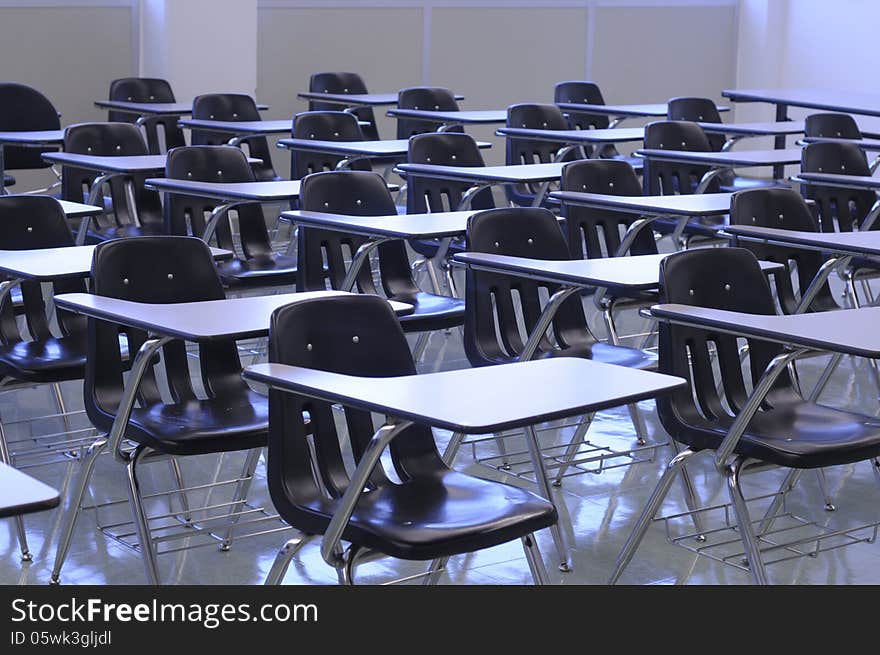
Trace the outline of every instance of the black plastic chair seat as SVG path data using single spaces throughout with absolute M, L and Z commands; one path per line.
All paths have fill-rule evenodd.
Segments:
M 459 326 L 464 322 L 465 308 L 465 301 L 461 299 L 424 292 L 420 291 L 412 295 L 408 294 L 394 296 L 389 299 L 413 305 L 414 313 L 400 318 L 401 324 L 405 332 L 415 332 L 439 330 Z
M 742 190 L 760 188 L 768 188 L 783 186 L 787 186 L 783 181 L 766 178 L 743 177 L 735 176 L 729 182 L 725 179 L 719 187 L 722 192 L 734 192 Z
M 775 402 L 772 409 L 761 411 L 753 418 L 748 430 L 741 439 L 736 450 L 737 454 L 758 459 L 782 466 L 797 468 L 817 468 L 857 462 L 880 455 L 880 419 L 810 403 L 792 395 L 789 400 Z M 706 429 L 701 440 L 695 430 L 684 436 L 685 442 L 696 448 L 717 448 L 727 432 Z
M 223 397 L 213 400 L 192 399 L 184 402 L 171 404 L 160 402 L 133 409 L 126 437 L 160 452 L 175 455 L 192 455 L 243 450 L 265 446 L 267 441 L 268 419 L 268 403 L 265 397 L 248 389 L 236 397 Z
M 526 532 L 532 532 L 551 526 L 557 519 L 557 513 L 549 502 L 526 490 L 448 470 L 442 470 L 434 474 L 401 484 L 387 484 L 361 496 L 343 538 L 394 557 L 410 560 L 427 560 L 491 547 L 514 539 Z M 316 500 L 306 507 L 320 516 L 330 516 L 335 508 L 334 501 Z
M 249 260 L 235 259 L 218 263 L 218 272 L 224 286 L 261 286 L 269 284 L 276 285 L 292 285 L 296 283 L 297 273 L 297 266 L 296 257 L 279 254 L 254 256 Z
M 83 332 L 71 336 L 58 338 L 54 337 L 37 341 L 22 341 L 9 345 L 0 345 L 0 375 L 24 381 L 39 383 L 80 379 L 84 377 L 86 358 L 86 341 Z
M 555 357 L 559 356 L 582 357 L 605 363 L 644 370 L 656 369 L 658 361 L 655 353 L 625 346 L 597 342 L 588 345 L 571 347 L 563 350 L 556 350 L 550 351 L 550 356 Z

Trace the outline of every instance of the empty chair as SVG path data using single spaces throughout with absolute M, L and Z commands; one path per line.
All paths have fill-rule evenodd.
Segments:
M 876 200 L 875 192 L 865 189 L 850 189 L 812 184 L 801 184 L 801 190 L 804 196 L 815 201 L 818 211 L 820 229 L 824 232 L 837 231 L 849 232 L 859 228 Z M 801 172 L 829 173 L 858 176 L 870 176 L 871 172 L 864 152 L 855 144 L 831 142 L 809 144 L 802 149 Z
M 237 216 L 240 249 L 242 256 L 218 263 L 218 270 L 223 284 L 229 287 L 239 287 L 295 284 L 297 275 L 296 259 L 292 256 L 275 253 L 272 248 L 263 210 L 259 203 L 239 203 L 220 218 L 214 233 L 218 247 L 230 250 L 236 250 L 230 213 L 234 211 Z M 191 146 L 171 150 L 167 155 L 166 174 L 167 178 L 226 183 L 255 181 L 254 173 L 241 149 L 228 146 Z M 164 212 L 168 234 L 204 236 L 207 218 L 221 202 L 213 199 L 174 193 L 168 193 Z
M 709 166 L 686 163 L 659 161 L 646 161 L 643 174 L 643 182 L 646 195 L 668 195 L 693 193 L 703 176 L 710 170 Z M 644 148 L 701 152 L 708 152 L 712 151 L 707 135 L 698 125 L 689 121 L 667 121 L 650 122 L 645 128 Z M 713 180 L 705 192 L 716 192 L 720 190 L 717 180 Z
M 144 129 L 150 154 L 159 154 L 172 148 L 186 145 L 183 129 L 178 126 L 179 116 L 148 116 L 140 117 L 136 114 L 111 109 L 108 113 L 108 122 L 138 122 Z M 110 85 L 109 100 L 142 103 L 176 103 L 174 94 L 168 81 L 156 78 L 129 77 L 113 80 Z
M 779 187 L 747 190 L 734 194 L 731 201 L 730 225 L 754 226 L 809 232 L 819 231 L 816 220 L 810 208 L 799 193 L 793 189 Z M 826 259 L 821 252 L 777 243 L 772 244 L 738 239 L 737 245 L 752 252 L 758 260 L 777 262 L 785 267 L 785 274 L 774 274 L 773 278 L 777 299 L 783 312 L 787 314 L 795 313 L 802 294 L 806 290 Z M 827 311 L 841 308 L 826 281 L 808 306 L 808 311 Z M 797 282 L 797 291 L 793 284 L 793 277 Z
M 112 220 L 106 224 L 92 225 L 86 238 L 93 243 L 120 237 L 165 234 L 162 205 L 159 194 L 144 187 L 145 175 L 122 176 L 113 175 L 105 182 L 98 182 L 102 186 L 109 186 L 110 214 Z M 137 156 L 149 154 L 138 126 L 130 123 L 83 123 L 66 127 L 64 134 L 64 147 L 66 152 L 98 156 Z M 82 203 L 88 197 L 96 177 L 96 172 L 65 165 L 62 169 L 62 198 Z
M 849 114 L 825 112 L 808 115 L 804 122 L 805 127 L 804 132 L 805 136 L 814 137 L 857 139 L 862 138 L 862 134 L 854 118 Z
M 368 261 L 358 271 L 356 286 L 361 293 L 378 294 L 380 288 L 388 298 L 413 305 L 415 310 L 413 314 L 401 318 L 401 323 L 407 332 L 427 332 L 461 325 L 464 317 L 464 302 L 459 299 L 421 291 L 413 279 L 404 241 L 394 240 L 378 245 L 379 285 L 375 279 Z M 300 197 L 302 210 L 361 216 L 396 215 L 395 203 L 381 174 L 365 171 L 331 171 L 310 175 L 303 180 Z M 347 272 L 346 255 L 353 255 L 366 240 L 362 237 L 341 232 L 300 227 L 298 236 L 299 290 L 310 291 L 341 287 Z
M 684 96 L 671 98 L 668 102 L 667 116 L 669 120 L 711 123 L 723 123 L 715 102 L 709 98 Z M 775 180 L 736 176 L 732 170 L 727 170 L 719 173 L 718 178 L 721 190 L 726 191 L 772 186 L 776 186 Z M 706 133 L 712 151 L 722 151 L 726 143 L 726 135 L 717 133 Z
M 341 538 L 352 544 L 340 564 L 340 581 L 354 583 L 354 564 L 366 549 L 401 559 L 445 562 L 446 558 L 522 538 L 536 583 L 541 582 L 544 567 L 531 533 L 555 524 L 557 517 L 552 504 L 526 490 L 451 470 L 440 458 L 430 427 L 414 423 L 392 441 L 389 448 L 390 462 L 400 479 L 394 482 L 377 466 Z M 351 448 L 357 463 L 377 428 L 369 412 L 343 407 L 348 432 L 340 433 L 331 403 L 273 389 L 269 391 L 270 421 L 267 478 L 273 503 L 283 518 L 301 532 L 281 549 L 266 584 L 279 584 L 292 557 L 311 536 L 325 533 L 349 482 L 342 451 Z M 305 301 L 279 309 L 273 314 L 270 329 L 270 361 L 349 375 L 375 377 L 415 375 L 415 366 L 401 327 L 387 303 L 377 297 L 347 296 Z M 429 581 L 436 582 L 440 568 L 432 566 Z M 308 433 L 322 447 L 311 448 Z
M 475 140 L 470 135 L 446 132 L 442 133 L 431 132 L 414 136 L 409 140 L 408 163 L 415 163 L 463 166 L 486 166 Z M 469 183 L 419 176 L 407 178 L 407 213 L 432 213 L 456 210 L 471 187 Z M 440 244 L 435 240 L 415 240 L 409 243 L 413 249 L 429 261 L 429 272 L 432 266 L 430 261 L 436 254 Z M 487 209 L 495 206 L 491 190 L 483 189 L 470 198 L 469 207 L 473 209 Z M 464 239 L 454 239 L 450 246 L 449 253 L 463 252 Z M 446 262 L 438 262 L 444 266 Z
M 84 279 L 59 279 L 50 281 L 48 285 L 35 281 L 25 281 L 15 284 L 7 277 L 0 286 L 0 393 L 41 384 L 52 384 L 60 415 L 66 415 L 58 382 L 82 379 L 85 371 L 86 353 L 86 324 L 84 319 L 64 311 L 55 312 L 55 328 L 49 310 L 54 294 L 87 291 Z M 64 212 L 58 201 L 52 197 L 35 195 L 0 195 L 0 250 L 8 251 L 66 247 L 75 245 Z M 9 441 L 0 419 L 0 461 L 22 467 L 57 462 L 57 455 L 75 450 L 85 442 L 82 432 L 59 435 L 61 445 L 45 440 L 28 440 L 15 444 Z M 28 562 L 31 558 L 22 520 L 19 516 L 16 520 L 22 559 Z M 20 294 L 20 304 L 17 308 L 13 302 L 13 290 Z
M 353 114 L 340 111 L 310 111 L 294 115 L 292 137 L 298 139 L 311 139 L 325 141 L 358 141 L 364 138 L 361 128 L 358 124 L 358 120 Z M 313 173 L 335 169 L 344 156 L 300 150 L 292 150 L 291 155 L 291 179 L 297 180 Z M 371 170 L 369 160 L 362 159 L 352 163 L 350 169 Z
M 244 94 L 216 93 L 198 96 L 193 101 L 192 117 L 196 119 L 224 121 L 260 121 L 261 117 L 253 98 Z M 273 167 L 267 136 L 260 134 L 241 137 L 241 141 L 247 144 L 250 155 L 263 161 L 253 165 L 256 181 L 267 181 L 280 179 Z M 230 135 L 225 133 L 217 133 L 204 130 L 192 130 L 191 139 L 192 145 L 222 145 L 229 141 Z
M 60 129 L 60 118 L 56 109 L 48 99 L 38 90 L 23 84 L 12 82 L 0 82 L 0 131 L 44 131 Z M 36 148 L 5 146 L 3 150 L 5 171 L 28 170 L 38 170 L 50 168 L 51 164 L 45 161 L 40 154 L 44 152 L 57 152 L 59 148 L 48 146 Z M 15 178 L 8 178 L 6 184 L 15 182 Z
M 789 373 L 784 345 L 748 338 L 749 366 L 742 366 L 740 359 L 742 337 L 715 329 L 662 322 L 660 329 L 659 371 L 687 379 L 689 385 L 657 400 L 659 417 L 668 434 L 688 449 L 671 460 L 619 557 L 610 582 L 615 582 L 628 564 L 661 505 L 675 477 L 700 453 L 713 455 L 723 444 L 733 446 L 730 456 L 705 470 L 723 472 L 732 503 L 727 508 L 746 551 L 743 555 L 725 552 L 727 562 L 745 562 L 756 583 L 767 582 L 761 547 L 786 541 L 786 531 L 773 528 L 783 503 L 772 503 L 763 520 L 751 517 L 741 487 L 743 469 L 753 465 L 773 464 L 790 470 L 780 490 L 785 493 L 795 484 L 802 470 L 858 462 L 880 456 L 880 422 L 876 418 L 804 401 Z M 661 302 L 764 315 L 776 314 L 772 293 L 754 255 L 740 248 L 694 249 L 669 256 L 660 265 Z M 732 432 L 735 417 L 743 413 L 749 418 L 742 431 Z M 738 538 L 721 532 L 708 538 L 718 541 Z M 764 370 L 777 376 L 758 384 Z M 805 540 L 803 555 L 813 551 L 811 540 Z M 758 391 L 749 401 L 750 388 Z
M 159 577 L 156 559 L 159 542 L 153 541 L 140 484 L 141 468 L 150 461 L 214 453 L 250 450 L 230 511 L 245 500 L 261 447 L 267 443 L 268 411 L 266 398 L 251 390 L 241 376 L 241 365 L 234 339 L 199 343 L 198 366 L 193 369 L 183 340 L 150 341 L 148 332 L 94 319 L 88 319 L 88 353 L 83 400 L 90 421 L 100 432 L 109 433 L 119 411 L 125 419 L 123 438 L 134 445 L 134 449 L 119 447 L 113 458 L 126 466 L 129 496 L 149 584 L 158 584 Z M 218 300 L 226 297 L 209 248 L 203 241 L 190 237 L 163 236 L 113 240 L 97 245 L 92 266 L 93 294 L 143 303 L 161 304 Z M 96 458 L 103 450 L 95 446 L 87 453 L 80 478 L 72 489 L 67 517 L 59 543 L 51 581 L 57 583 Z M 119 346 L 119 333 L 125 334 L 129 352 L 139 352 L 132 375 L 145 368 L 137 390 L 137 407 L 121 406 L 124 398 L 123 375 L 127 360 Z M 161 389 L 168 388 L 171 398 L 162 395 Z
M 419 86 L 401 89 L 398 94 L 397 108 L 436 111 L 456 111 L 460 109 L 453 93 L 448 88 Z M 411 118 L 397 117 L 397 139 L 407 139 L 414 135 L 436 131 L 441 127 L 442 123 Z M 464 132 L 460 125 L 449 129 L 450 132 Z
M 593 259 L 615 255 L 620 247 L 624 235 L 632 224 L 644 220 L 635 214 L 563 203 L 568 245 L 572 257 Z M 565 191 L 631 196 L 642 196 L 642 185 L 633 169 L 626 161 L 607 159 L 590 159 L 569 163 L 563 169 L 560 188 Z M 624 254 L 640 255 L 658 253 L 650 223 L 638 231 L 632 243 Z
M 561 145 L 543 141 L 521 138 L 507 137 L 506 142 L 506 165 L 513 165 L 576 160 L 578 156 L 577 149 L 567 149 L 561 158 L 556 157 Z M 507 126 L 518 128 L 556 130 L 568 130 L 568 124 L 562 112 L 555 104 L 513 104 L 507 108 Z M 504 189 L 509 200 L 516 205 L 531 207 L 538 185 L 505 185 Z
M 323 72 L 310 75 L 309 91 L 320 93 L 343 94 L 368 94 L 367 88 L 362 78 L 357 73 L 345 72 Z M 379 136 L 373 109 L 369 107 L 357 107 L 350 110 L 358 120 L 364 123 L 361 127 L 365 140 L 378 140 Z M 344 107 L 336 103 L 325 103 L 314 100 L 309 100 L 309 111 L 337 111 Z
M 556 84 L 554 88 L 554 103 L 561 104 L 585 104 L 602 105 L 606 104 L 599 87 L 594 81 L 563 81 Z M 593 114 L 586 112 L 567 110 L 565 112 L 568 116 L 568 123 L 572 129 L 605 129 L 610 126 L 608 114 Z

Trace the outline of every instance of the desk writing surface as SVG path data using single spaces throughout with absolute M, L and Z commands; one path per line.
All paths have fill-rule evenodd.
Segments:
M 758 166 L 769 166 L 785 164 L 799 164 L 801 160 L 801 148 L 788 148 L 790 149 L 750 150 L 732 150 L 721 152 L 708 152 L 654 149 L 641 149 L 636 151 L 637 155 L 650 159 L 661 161 L 676 161 L 719 166 L 737 166 L 741 167 Z
M 104 208 L 97 206 L 63 200 L 58 200 L 67 217 L 71 218 L 75 218 L 98 215 L 104 213 Z
M 268 333 L 270 316 L 275 309 L 285 305 L 306 300 L 345 294 L 340 291 L 317 291 L 263 296 L 240 297 L 198 302 L 165 304 L 141 303 L 83 293 L 60 294 L 54 298 L 58 307 L 94 318 L 143 329 L 153 334 L 165 335 L 189 341 L 201 342 L 233 338 L 244 339 L 263 336 Z M 413 309 L 411 305 L 391 301 L 391 306 L 400 315 L 411 313 Z
M 298 198 L 300 190 L 300 181 L 279 180 L 275 181 L 224 183 L 216 182 L 201 182 L 189 180 L 180 180 L 164 178 L 150 178 L 145 181 L 145 186 L 159 191 L 185 194 L 222 200 L 251 200 L 261 202 L 280 201 Z
M 291 119 L 248 121 L 230 121 L 199 119 L 184 119 L 177 122 L 179 126 L 191 129 L 197 129 L 234 134 L 265 134 L 288 133 L 292 132 L 292 123 Z
M 38 480 L 4 463 L 0 463 L 0 518 L 15 516 L 52 509 L 60 504 L 60 496 L 58 491 Z
M 143 172 L 164 172 L 167 156 L 163 154 L 153 155 L 123 156 L 99 156 L 77 153 L 59 152 L 43 153 L 43 159 L 49 162 L 104 172 L 134 173 Z
M 811 88 L 763 88 L 761 89 L 728 89 L 722 91 L 722 96 L 738 102 L 763 102 L 837 112 L 874 116 L 880 116 L 880 94 L 845 92 L 833 91 Z
M 870 307 L 789 315 L 760 315 L 675 304 L 661 304 L 651 308 L 652 315 L 667 321 L 699 325 L 729 333 L 790 345 L 872 358 L 880 357 L 880 333 L 875 329 L 880 317 L 880 307 Z
M 468 434 L 482 434 L 596 411 L 656 396 L 682 386 L 685 382 L 680 378 L 577 358 L 560 358 L 400 377 L 363 378 L 279 364 L 259 364 L 245 368 L 244 378 L 309 396 Z M 546 385 L 552 385 L 553 393 L 535 393 Z
M 846 139 L 842 138 L 822 137 L 814 137 L 806 136 L 801 139 L 804 143 L 826 142 L 833 143 L 847 143 L 856 145 L 864 150 L 873 152 L 880 151 L 880 139 L 876 138 Z
M 848 188 L 880 190 L 880 178 L 868 176 L 862 176 L 833 173 L 824 173 L 802 172 L 797 174 L 791 178 L 797 181 L 839 187 Z
M 530 139 L 542 141 L 562 143 L 595 143 L 599 144 L 610 143 L 636 142 L 644 140 L 644 127 L 602 129 L 576 130 L 546 130 L 510 127 L 504 127 L 496 130 L 497 134 L 508 137 Z
M 871 230 L 860 232 L 818 232 L 800 231 L 744 225 L 732 225 L 724 227 L 724 232 L 747 239 L 783 243 L 803 246 L 807 248 L 861 256 L 880 256 L 880 231 Z
M 804 121 L 772 121 L 768 122 L 730 123 L 716 123 L 696 122 L 705 132 L 749 136 L 765 136 L 803 134 L 804 130 Z
M 284 138 L 278 141 L 278 147 L 296 150 L 332 153 L 341 155 L 387 157 L 408 155 L 408 139 L 379 140 L 375 141 L 331 141 L 314 139 Z M 492 143 L 480 141 L 476 143 L 480 149 L 490 148 Z
M 550 192 L 549 197 L 568 204 L 613 209 L 629 213 L 657 215 L 704 216 L 714 216 L 728 214 L 732 193 L 722 193 L 652 196 L 626 196 L 566 191 Z
M 64 130 L 57 130 L 27 131 L 0 131 L 0 144 L 13 145 L 51 145 L 63 143 L 64 135 Z
M 475 124 L 504 123 L 507 119 L 507 110 L 476 110 L 442 111 L 407 109 L 392 109 L 387 112 L 389 116 L 420 119 L 432 122 L 442 122 L 458 124 Z
M 175 102 L 171 103 L 167 102 L 153 103 L 127 101 L 109 100 L 98 100 L 93 103 L 99 107 L 129 113 L 144 115 L 187 115 L 192 113 L 192 103 Z
M 442 179 L 493 183 L 523 183 L 553 181 L 560 179 L 565 162 L 556 163 L 528 164 L 504 166 L 464 167 L 406 163 L 398 165 L 394 170 L 409 174 Z
M 281 212 L 283 217 L 298 225 L 345 232 L 373 237 L 382 237 L 406 239 L 431 239 L 458 236 L 466 233 L 468 218 L 478 211 L 461 211 L 419 214 L 408 214 L 384 216 L 354 216 L 297 210 Z

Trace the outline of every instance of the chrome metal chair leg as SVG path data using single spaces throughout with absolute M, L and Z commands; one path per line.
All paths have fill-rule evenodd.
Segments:
M 821 374 L 809 396 L 808 400 L 811 402 L 817 402 L 819 397 L 824 390 L 830 380 L 831 377 L 839 365 L 843 357 L 841 353 L 836 353 Z
M 127 488 L 136 530 L 138 535 L 140 550 L 145 571 L 147 584 L 155 586 L 159 584 L 159 575 L 156 549 L 153 542 L 146 511 L 140 491 L 140 485 L 137 477 L 139 465 L 149 450 L 141 446 L 132 453 L 126 467 Z
M 585 437 L 592 422 L 594 414 L 589 414 L 584 416 L 578 425 L 563 455 L 564 461 L 560 466 L 552 483 L 554 487 L 560 487 L 564 476 Z
M 413 347 L 413 360 L 417 363 L 421 362 L 428 345 L 431 332 L 421 332 L 418 336 L 416 343 Z
M 618 557 L 614 570 L 609 579 L 609 584 L 615 584 L 630 562 L 657 512 L 666 497 L 675 478 L 683 468 L 685 462 L 697 453 L 688 448 L 671 459 L 648 501 L 633 530 Z
M 835 511 L 836 509 L 833 498 L 829 492 L 824 469 L 818 468 L 820 469 L 815 469 L 819 486 L 823 497 L 824 507 L 825 511 Z
M 442 295 L 443 291 L 439 281 L 439 276 L 433 259 L 426 259 L 426 269 L 430 280 L 433 294 Z
M 533 426 L 527 426 L 525 430 L 526 434 L 526 441 L 534 470 L 539 492 L 542 496 L 555 505 L 558 504 L 553 500 L 552 490 L 543 461 L 536 433 Z M 565 572 L 570 571 L 572 567 L 569 547 L 565 535 L 558 522 L 549 528 L 556 548 L 559 562 L 559 570 Z
M 262 450 L 262 448 L 256 448 L 248 451 L 240 478 L 236 484 L 230 509 L 230 524 L 218 549 L 224 552 L 229 550 L 232 544 L 235 525 L 240 520 L 240 513 L 244 506 L 251 487 Z
M 692 521 L 697 535 L 695 539 L 700 542 L 706 542 L 705 531 L 703 525 L 702 515 L 698 510 L 700 506 L 698 497 L 694 483 L 691 474 L 686 465 L 681 466 L 681 481 L 686 505 L 691 514 Z M 680 453 L 681 449 L 678 443 L 674 439 L 670 439 L 673 450 L 676 454 Z
M 877 480 L 878 484 L 880 484 L 880 458 L 872 458 L 871 463 L 872 469 L 875 475 L 875 479 Z
M 271 568 L 263 585 L 270 585 L 274 586 L 280 584 L 284 577 L 288 569 L 292 559 L 311 538 L 311 536 L 298 531 L 297 535 L 288 540 L 278 552 Z
M 456 298 L 460 297 L 457 289 L 457 285 L 455 281 L 452 268 L 448 264 L 444 264 L 444 269 L 446 280 L 447 285 L 450 297 Z
M 192 516 L 187 493 L 184 490 L 186 487 L 180 465 L 177 458 L 171 456 L 168 461 L 173 481 L 178 490 L 178 494 L 168 494 L 169 511 L 174 513 L 174 496 L 178 496 L 185 523 L 192 523 Z
M 76 523 L 82 508 L 82 502 L 98 457 L 104 450 L 108 443 L 106 438 L 102 438 L 91 444 L 81 462 L 78 477 L 68 496 L 68 501 L 57 547 L 54 565 L 49 584 L 60 584 L 60 573 L 70 547 L 71 542 Z
M 19 515 L 14 517 L 18 541 L 21 554 L 21 562 L 31 562 L 33 557 L 29 550 L 29 547 L 23 517 Z M 0 420 L 0 461 L 11 466 L 13 465 L 4 429 Z
M 64 401 L 60 384 L 56 382 L 51 385 L 58 410 L 61 415 L 64 425 L 65 432 L 70 432 L 71 428 L 68 414 Z
M 627 405 L 628 411 L 637 436 L 637 441 L 638 445 L 645 445 L 647 442 L 647 435 L 648 433 L 646 423 L 644 417 L 641 412 L 636 403 L 631 403 Z
M 738 531 L 748 559 L 748 565 L 756 585 L 768 585 L 768 580 L 764 564 L 761 556 L 758 538 L 755 533 L 751 522 L 750 515 L 740 484 L 741 473 L 746 461 L 744 457 L 737 457 L 727 468 L 726 472 L 728 491 L 733 504 L 737 522 Z
M 448 563 L 449 557 L 441 557 L 443 558 L 438 558 L 432 561 L 430 565 L 427 573 L 423 580 L 423 586 L 433 586 L 438 584 L 440 578 Z
M 791 469 L 781 485 L 779 490 L 767 510 L 757 530 L 757 535 L 761 535 L 771 530 L 773 525 L 780 510 L 784 504 L 784 495 L 793 489 L 797 483 L 804 470 L 802 469 Z
M 360 548 L 352 544 L 344 551 L 340 565 L 336 568 L 338 579 L 340 585 L 351 586 L 355 584 L 354 579 L 354 575 Z
M 500 432 L 494 434 L 495 442 L 501 457 L 501 461 L 500 470 L 510 470 L 510 466 L 504 433 Z
M 451 466 L 459 449 L 464 437 L 464 433 L 458 432 L 453 433 L 446 447 L 442 456 L 442 460 L 447 466 Z
M 535 585 L 545 585 L 549 583 L 549 579 L 537 541 L 533 533 L 521 538 L 522 543 L 527 562 Z

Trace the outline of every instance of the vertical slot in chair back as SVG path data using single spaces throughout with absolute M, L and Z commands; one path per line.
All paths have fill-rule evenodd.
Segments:
M 643 175 L 643 182 L 646 195 L 692 194 L 703 175 L 709 170 L 709 166 L 675 162 L 646 160 Z M 644 148 L 649 149 L 674 150 L 700 152 L 711 152 L 712 148 L 704 131 L 695 123 L 684 121 L 655 121 L 645 126 Z M 719 191 L 717 181 L 713 181 L 705 191 L 710 193 Z
M 806 198 L 814 200 L 817 206 L 821 231 L 826 232 L 838 231 L 847 232 L 855 230 L 865 218 L 876 200 L 876 195 L 873 191 L 865 189 L 849 189 L 809 184 L 803 184 L 801 190 Z M 872 176 L 864 151 L 855 144 L 845 143 L 809 143 L 802 151 L 801 171 L 805 172 L 863 176 Z M 877 229 L 880 225 L 875 223 L 872 229 Z
M 169 82 L 163 79 L 153 78 L 130 77 L 113 80 L 110 85 L 109 100 L 142 103 L 175 103 L 176 100 Z M 159 154 L 164 150 L 160 147 L 159 127 L 161 125 L 164 138 L 165 150 L 186 145 L 183 129 L 178 126 L 179 116 L 152 116 L 143 124 L 150 153 Z M 136 123 L 139 117 L 132 113 L 112 110 L 108 111 L 108 121 Z
M 293 120 L 292 137 L 298 139 L 310 139 L 326 141 L 360 141 L 365 138 L 354 114 L 338 111 L 310 111 L 297 114 Z M 310 174 L 335 169 L 344 156 L 325 153 L 294 150 L 291 154 L 291 179 L 301 179 Z M 358 160 L 350 168 L 357 170 L 372 170 L 368 160 Z

